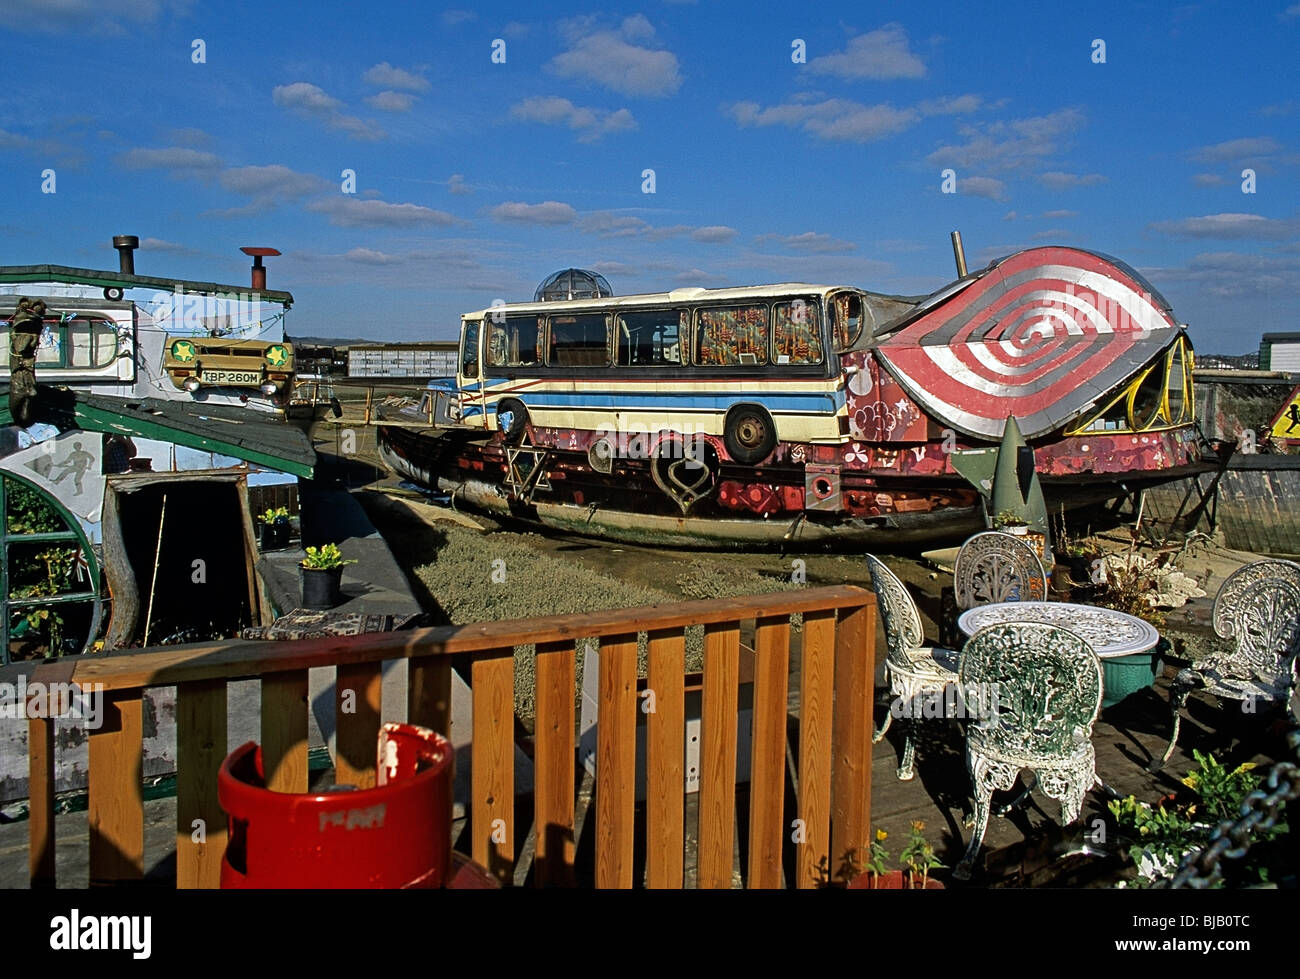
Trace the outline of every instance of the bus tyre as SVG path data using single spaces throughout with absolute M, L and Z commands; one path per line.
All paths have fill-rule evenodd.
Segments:
M 753 405 L 742 405 L 731 408 L 727 416 L 724 434 L 724 440 L 727 451 L 733 461 L 743 464 L 757 464 L 770 456 L 777 443 L 776 430 L 770 415 L 761 407 Z
M 517 443 L 521 440 L 528 422 L 527 410 L 522 403 L 515 399 L 504 399 L 497 404 L 497 421 L 507 443 Z

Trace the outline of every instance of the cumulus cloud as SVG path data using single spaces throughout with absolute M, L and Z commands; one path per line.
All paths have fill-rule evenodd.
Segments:
M 347 133 L 350 138 L 366 141 L 375 141 L 385 138 L 385 132 L 375 125 L 343 112 L 343 103 L 315 85 L 307 82 L 297 82 L 276 87 L 272 91 L 273 102 L 278 106 L 292 110 L 303 116 L 318 118 L 330 128 Z
M 320 176 L 301 173 L 282 165 L 248 166 L 227 169 L 220 174 L 219 181 L 222 187 L 232 192 L 258 198 L 272 197 L 276 199 L 288 199 L 297 198 L 322 191 L 330 185 Z
M 141 239 L 139 247 L 141 251 L 148 251 L 168 253 L 180 255 L 195 255 L 200 254 L 198 250 L 188 246 L 162 239 L 151 237 L 146 237 Z
M 981 176 L 959 177 L 958 184 L 958 192 L 965 194 L 1000 201 L 1005 199 L 1005 183 L 993 178 Z
M 610 211 L 594 211 L 583 215 L 579 224 L 580 231 L 602 238 L 623 238 L 636 237 L 651 241 L 660 241 L 694 233 L 699 229 L 683 224 L 668 226 L 657 226 L 637 216 Z
M 167 11 L 183 12 L 190 5 L 186 0 L 7 0 L 4 11 L 4 27 L 48 34 L 67 32 L 115 36 L 121 36 L 141 24 L 154 23 Z
M 350 261 L 361 264 L 381 266 L 386 265 L 401 264 L 406 260 L 402 257 L 367 248 L 357 247 L 348 251 L 344 257 Z
M 773 243 L 788 249 L 819 254 L 854 252 L 856 244 L 835 238 L 828 234 L 809 231 L 797 234 L 785 235 L 770 233 L 758 236 L 755 240 L 759 244 Z
M 579 133 L 579 142 L 595 142 L 608 133 L 637 129 L 637 124 L 631 112 L 626 107 L 612 112 L 578 106 L 567 99 L 554 96 L 528 98 L 512 107 L 511 116 L 518 119 L 552 125 L 565 125 Z
M 185 147 L 168 147 L 166 148 L 135 148 L 127 151 L 118 157 L 118 163 L 125 168 L 134 170 L 155 169 L 164 169 L 179 173 L 216 170 L 222 166 L 222 161 L 214 154 Z
M 503 202 L 492 209 L 490 213 L 495 220 L 506 222 L 548 225 L 572 224 L 577 218 L 577 213 L 573 207 L 565 203 L 553 201 L 546 201 L 538 204 L 530 204 L 522 202 Z
M 626 17 L 618 29 L 594 29 L 590 18 L 568 21 L 562 28 L 569 37 L 570 49 L 553 58 L 548 67 L 561 77 L 584 79 L 629 96 L 664 97 L 675 93 L 682 84 L 678 59 L 671 51 L 645 47 L 633 42 L 651 41 L 654 28 L 642 14 Z
M 754 102 L 737 102 L 726 110 L 741 127 L 782 125 L 801 129 L 818 138 L 832 141 L 867 142 L 874 141 L 907 129 L 920 117 L 914 109 L 897 109 L 887 104 L 869 106 L 851 100 L 829 99 L 818 102 L 811 101 L 808 96 L 797 96 L 789 102 L 765 108 Z
M 1258 240 L 1283 240 L 1300 235 L 1300 220 L 1280 220 L 1247 213 L 1221 213 L 1211 215 L 1197 216 L 1174 221 L 1156 222 L 1148 226 L 1151 230 L 1181 238 L 1204 238 Z
M 383 91 L 365 98 L 365 102 L 373 107 L 382 111 L 397 112 L 406 112 L 410 110 L 414 102 L 414 96 L 408 93 L 402 93 L 391 91 Z
M 448 190 L 451 194 L 460 196 L 472 194 L 474 189 L 466 183 L 462 174 L 457 173 L 451 175 L 447 182 Z
M 807 65 L 807 70 L 814 74 L 824 74 L 847 80 L 861 79 L 885 80 L 925 77 L 926 69 L 920 58 L 910 50 L 906 31 L 898 23 L 891 23 L 877 30 L 851 38 L 844 51 L 813 58 Z
M 704 243 L 726 243 L 734 239 L 737 234 L 736 229 L 726 226 L 713 225 L 700 227 L 691 232 L 690 236 L 693 241 Z
M 361 200 L 351 196 L 339 195 L 314 201 L 306 206 L 309 211 L 327 215 L 331 225 L 343 227 L 397 227 L 448 226 L 460 223 L 459 219 L 447 212 L 409 203 L 391 203 L 378 200 Z
M 386 61 L 373 66 L 364 73 L 363 80 L 374 87 L 414 92 L 424 92 L 431 88 L 431 83 L 419 73 L 396 67 Z
M 932 165 L 983 169 L 998 172 L 1018 171 L 1037 164 L 1059 152 L 1066 137 L 1080 128 L 1084 122 L 1083 114 L 1075 108 L 1067 108 L 1042 116 L 964 125 L 957 131 L 964 141 L 942 146 L 926 158 Z

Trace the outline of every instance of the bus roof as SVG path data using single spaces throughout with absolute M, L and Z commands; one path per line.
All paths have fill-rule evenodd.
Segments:
M 851 290 L 869 295 L 876 295 L 851 286 L 815 284 L 802 282 L 787 282 L 776 284 L 708 289 L 698 287 L 682 288 L 668 292 L 562 301 L 532 301 L 503 304 L 463 314 L 462 319 L 480 318 L 495 312 L 538 312 L 546 310 L 571 311 L 583 311 L 612 308 L 667 305 L 671 304 L 764 298 L 810 293 L 822 295 L 842 290 Z

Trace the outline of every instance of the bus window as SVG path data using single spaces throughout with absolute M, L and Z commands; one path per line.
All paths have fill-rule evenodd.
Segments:
M 491 323 L 489 329 L 489 340 L 485 360 L 488 365 L 494 367 L 521 367 L 536 366 L 539 362 L 540 317 L 534 314 L 523 316 L 507 316 L 503 324 Z
M 765 305 L 718 307 L 699 310 L 697 316 L 696 349 L 696 364 L 703 366 L 762 365 L 768 362 L 768 311 Z
M 117 330 L 111 322 L 96 318 L 77 317 L 69 321 L 67 331 L 68 367 L 99 368 L 109 365 L 117 355 Z
M 863 301 L 861 296 L 855 293 L 843 292 L 834 296 L 831 304 L 835 343 L 839 352 L 847 351 L 859 339 L 863 326 Z
M 480 321 L 468 321 L 464 324 L 461 352 L 461 373 L 464 378 L 478 378 L 478 349 Z
M 629 311 L 618 316 L 618 366 L 631 366 L 679 365 L 683 363 L 682 348 L 688 316 L 687 310 Z
M 822 362 L 822 343 L 817 302 L 813 300 L 796 300 L 774 304 L 773 311 L 772 363 L 782 365 L 799 365 L 818 364 Z
M 580 314 L 576 315 L 553 315 L 550 319 L 550 342 L 548 364 L 552 366 L 608 366 L 610 362 L 608 322 L 604 314 Z

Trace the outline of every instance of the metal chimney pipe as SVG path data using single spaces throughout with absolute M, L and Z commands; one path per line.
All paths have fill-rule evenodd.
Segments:
M 953 230 L 950 235 L 957 269 L 958 277 L 963 279 L 967 274 L 967 267 L 961 235 L 960 231 Z
M 280 252 L 274 248 L 245 246 L 240 249 L 245 254 L 251 256 L 254 260 L 251 269 L 251 288 L 255 291 L 264 291 L 266 287 L 266 270 L 261 258 L 265 256 L 279 256 Z
M 139 237 L 132 235 L 119 235 L 112 239 L 113 246 L 119 253 L 120 273 L 128 275 L 135 275 L 133 251 L 139 247 Z

